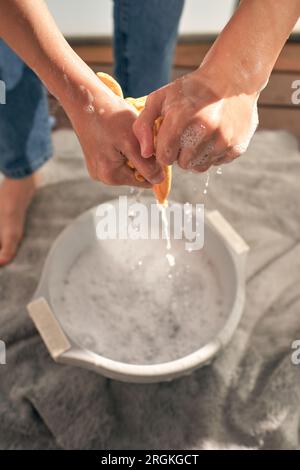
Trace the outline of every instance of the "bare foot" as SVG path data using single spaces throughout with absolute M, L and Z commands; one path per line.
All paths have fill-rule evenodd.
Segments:
M 15 257 L 20 242 L 23 236 L 26 217 L 26 213 L 37 187 L 39 175 L 36 173 L 28 177 L 20 179 L 13 179 L 5 178 L 0 185 L 0 266 L 8 264 Z

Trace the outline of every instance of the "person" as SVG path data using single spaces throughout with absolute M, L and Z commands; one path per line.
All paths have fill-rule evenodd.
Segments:
M 0 40 L 0 79 L 5 83 L 7 96 L 5 105 L 0 105 L 0 171 L 5 176 L 0 188 L 0 266 L 10 262 L 14 257 L 23 234 L 26 212 L 40 180 L 39 170 L 52 155 L 51 135 L 49 126 L 47 97 L 43 85 L 37 76 L 5 42 Z M 136 97 L 145 95 L 169 82 L 174 48 L 176 43 L 178 25 L 185 0 L 170 0 L 166 2 L 151 0 L 144 2 L 133 0 L 114 0 L 114 74 L 120 84 L 125 95 Z M 42 2 L 0 2 L 1 15 L 3 23 L 5 12 L 10 31 L 5 32 L 1 26 L 1 35 L 25 59 L 30 55 L 29 64 L 33 66 L 34 52 L 27 54 L 32 46 L 38 57 L 45 59 L 44 53 L 50 57 L 50 50 L 57 42 L 60 52 L 55 59 L 57 67 L 57 77 L 62 83 L 50 89 L 59 95 L 63 106 L 66 100 L 65 93 L 71 97 L 73 92 L 78 98 L 78 110 L 76 111 L 76 97 L 72 105 L 72 112 L 79 116 L 76 121 L 87 119 L 86 130 L 92 122 L 94 130 L 100 123 L 100 115 L 96 114 L 97 118 L 83 111 L 87 105 L 89 85 L 92 73 L 79 59 L 62 39 Z M 106 155 L 108 162 L 115 160 L 110 181 L 110 169 L 103 164 L 104 169 L 100 168 L 95 173 L 88 164 L 93 177 L 103 179 L 108 183 L 144 186 L 133 178 L 114 146 L 125 153 L 121 135 L 117 143 L 113 138 L 114 131 L 110 129 L 110 123 L 114 118 L 122 132 L 128 134 L 129 140 L 127 144 L 136 159 L 140 157 L 137 142 L 131 130 L 131 124 L 135 116 L 129 109 L 107 94 L 101 93 L 103 87 L 96 93 L 96 100 L 101 102 L 101 109 L 108 109 L 102 132 L 107 134 L 104 139 L 100 136 L 94 148 L 98 145 L 99 158 L 110 147 L 110 155 Z M 159 167 L 152 162 L 148 165 L 141 162 L 140 170 L 144 169 L 148 177 L 159 178 Z M 45 31 L 38 30 L 38 38 L 34 38 L 31 29 L 35 24 L 40 23 L 39 18 L 46 27 Z M 14 18 L 23 17 L 28 30 L 20 34 L 19 27 Z M 33 43 L 37 40 L 46 40 L 46 33 L 49 41 L 46 52 Z M 26 35 L 26 51 L 24 56 L 17 43 Z M 43 78 L 46 85 L 51 69 L 48 62 L 48 71 Z M 100 87 L 99 81 L 91 80 L 92 88 Z M 67 74 L 74 60 L 74 74 Z M 93 139 L 92 133 L 88 131 L 86 142 Z M 102 95 L 108 103 L 102 104 Z M 127 115 L 130 122 L 124 126 Z M 15 34 L 17 41 L 10 40 Z M 78 132 L 82 135 L 81 124 L 77 124 L 81 127 Z M 105 178 L 105 170 L 109 173 Z
M 40 78 L 52 94 L 58 98 L 68 115 L 81 144 L 90 176 L 107 184 L 122 184 L 148 187 L 163 180 L 163 165 L 177 162 L 180 167 L 199 172 L 206 171 L 210 166 L 230 162 L 242 154 L 246 149 L 257 125 L 257 100 L 260 92 L 266 84 L 279 54 L 300 15 L 300 0 L 242 0 L 239 7 L 208 53 L 201 65 L 193 72 L 150 93 L 144 110 L 139 116 L 124 102 L 111 93 L 71 48 L 61 34 L 42 0 L 0 0 L 0 28 L 1 36 Z M 5 190 L 5 181 L 0 190 L 0 263 L 4 264 L 13 257 L 22 229 L 16 237 L 13 227 L 23 220 L 36 183 L 32 181 L 27 189 L 24 177 L 22 186 L 18 191 L 12 186 Z M 117 74 L 125 67 L 124 84 L 125 91 L 135 96 L 134 79 L 130 80 L 130 56 L 137 47 L 137 39 L 130 40 L 130 36 L 138 26 L 136 12 L 144 13 L 142 7 L 149 2 L 121 1 L 117 2 L 124 10 L 119 10 L 120 40 L 125 42 L 119 45 L 123 55 Z M 150 47 L 150 57 L 145 50 L 141 69 L 145 75 L 163 59 L 155 60 L 156 54 L 160 57 L 160 47 Z M 149 21 L 144 29 L 159 35 L 158 21 L 167 21 L 167 15 L 158 13 L 156 8 L 153 21 Z M 154 121 L 159 116 L 163 117 L 154 154 L 152 130 Z M 127 157 L 145 178 L 145 182 L 137 182 L 126 162 Z M 4 210 L 2 206 L 18 204 L 22 207 L 16 216 L 10 218 L 2 215 L 13 210 Z M 174 44 L 174 37 L 171 33 L 170 40 L 166 39 L 163 49 L 168 51 Z M 167 62 L 159 65 L 166 70 L 171 62 Z M 171 28 L 176 37 L 176 20 Z M 141 88 L 136 87 L 136 95 L 140 94 Z M 178 4 L 178 19 L 182 5 Z M 17 201 L 16 192 L 22 194 Z M 159 2 L 161 7 L 169 2 Z M 143 48 L 148 42 L 145 37 Z

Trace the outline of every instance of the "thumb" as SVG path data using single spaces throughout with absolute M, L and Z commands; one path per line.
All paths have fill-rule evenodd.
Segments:
M 145 107 L 135 121 L 133 125 L 133 131 L 140 144 L 141 152 L 142 157 L 147 158 L 151 157 L 155 153 L 153 132 L 155 120 L 161 115 L 162 106 L 163 98 L 163 94 L 160 89 L 148 96 Z

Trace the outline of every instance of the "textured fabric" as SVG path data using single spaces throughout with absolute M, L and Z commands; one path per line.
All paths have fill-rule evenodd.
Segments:
M 178 26 L 184 3 L 184 0 L 170 0 L 166 1 L 156 0 L 141 1 L 137 0 L 114 0 L 114 43 L 115 65 L 115 76 L 121 86 L 125 96 L 139 97 L 147 94 L 169 82 L 174 49 L 176 44 Z
M 52 156 L 52 148 L 46 91 L 38 78 L 16 55 L 4 42 L 0 40 L 0 79 L 5 83 L 6 91 L 6 104 L 0 104 L 0 172 L 11 178 L 21 178 L 30 175 L 44 164 Z
M 14 263 L 0 270 L 0 338 L 7 343 L 7 365 L 0 365 L 0 449 L 57 448 L 69 449 L 138 448 L 176 449 L 267 448 L 288 449 L 299 448 L 300 368 L 291 364 L 292 342 L 300 338 L 300 243 L 299 190 L 300 155 L 297 140 L 285 132 L 258 132 L 254 137 L 247 154 L 233 163 L 223 166 L 223 175 L 218 175 L 215 168 L 210 171 L 208 194 L 204 196 L 206 176 L 175 170 L 171 199 L 183 202 L 204 202 L 206 209 L 218 209 L 243 237 L 250 246 L 247 268 L 247 295 L 244 315 L 231 343 L 211 365 L 170 383 L 143 385 L 119 383 L 83 369 L 58 365 L 51 360 L 25 309 L 37 286 L 48 249 L 62 229 L 83 211 L 103 201 L 127 192 L 125 188 L 113 188 L 88 180 L 77 139 L 71 131 L 60 131 L 54 134 L 57 155 L 44 168 L 47 185 L 38 192 L 30 214 L 26 237 Z

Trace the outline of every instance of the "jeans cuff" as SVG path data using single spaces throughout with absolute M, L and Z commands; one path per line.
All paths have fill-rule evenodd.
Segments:
M 12 179 L 21 179 L 27 177 L 31 175 L 41 168 L 52 156 L 52 149 L 51 152 L 50 152 L 43 157 L 39 159 L 34 160 L 30 165 L 18 168 L 16 168 L 10 171 L 6 171 L 6 170 L 0 168 L 0 172 L 6 177 Z

